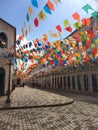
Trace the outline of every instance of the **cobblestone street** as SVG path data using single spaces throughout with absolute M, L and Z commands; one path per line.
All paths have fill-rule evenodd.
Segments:
M 74 98 L 74 102 L 68 105 L 60 106 L 60 102 L 61 100 L 61 103 L 66 101 L 73 100 L 70 98 L 56 94 L 51 93 L 49 92 L 36 89 L 32 89 L 27 87 L 25 88 L 18 88 L 13 92 L 11 96 L 11 101 L 13 98 L 15 102 L 15 97 L 21 97 L 21 93 L 23 98 L 20 98 L 20 102 L 26 104 L 30 104 L 32 99 L 32 104 L 33 106 L 35 102 L 39 100 L 39 101 L 37 105 L 35 103 L 36 107 L 38 104 L 41 105 L 39 102 L 40 102 L 40 99 L 44 101 L 44 106 L 40 108 L 25 108 L 25 107 L 20 109 L 6 110 L 0 110 L 0 130 L 98 130 L 98 105 L 94 104 L 92 99 L 96 98 L 95 99 L 97 103 L 98 99 L 98 97 L 92 97 L 82 95 L 78 95 L 76 101 Z M 59 106 L 50 106 L 44 107 L 47 102 L 53 104 L 51 103 L 55 103 L 52 100 L 52 95 L 54 99 L 54 101 L 58 101 L 59 105 Z M 31 92 L 34 92 L 33 95 L 34 96 L 37 94 L 40 94 L 35 98 L 33 100 Z M 87 103 L 87 99 L 89 99 L 91 98 L 91 104 L 90 101 L 88 102 Z M 86 98 L 86 102 L 82 101 L 82 99 Z M 27 101 L 26 97 L 30 98 L 31 96 L 31 100 L 29 99 Z M 16 92 L 19 95 L 15 96 Z M 66 94 L 68 95 L 71 97 L 71 94 Z M 23 89 L 25 89 L 25 95 Z M 45 102 L 45 96 L 47 96 Z M 80 100 L 79 102 L 79 98 L 81 98 Z M 16 101 L 17 103 L 17 98 Z M 43 95 L 44 93 L 44 97 Z M 38 96 L 38 100 L 37 98 Z M 50 100 L 49 98 L 50 96 Z

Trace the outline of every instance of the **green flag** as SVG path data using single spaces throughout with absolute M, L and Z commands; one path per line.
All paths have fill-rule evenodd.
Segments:
M 87 4 L 81 8 L 88 14 L 89 10 L 95 10 L 88 4 Z
M 94 17 L 97 22 L 98 20 L 98 12 L 95 11 L 92 13 L 93 19 Z

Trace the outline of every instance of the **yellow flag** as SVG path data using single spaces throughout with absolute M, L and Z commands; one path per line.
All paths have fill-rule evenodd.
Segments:
M 58 33 L 52 33 L 52 31 L 49 31 L 50 36 L 54 37 L 54 38 L 58 37 Z
M 77 29 L 78 30 L 81 26 L 82 28 L 82 25 L 79 21 L 75 23 L 74 24 L 75 29 Z
M 53 1 L 57 6 L 59 1 L 58 0 L 53 0 Z
M 31 5 L 28 9 L 29 14 L 32 15 L 33 14 L 33 10 Z
M 95 44 L 93 44 L 95 43 L 91 44 L 91 48 L 95 48 Z
M 53 33 L 51 36 L 55 38 L 59 36 L 58 35 L 57 33 Z
M 32 25 L 30 25 L 29 28 L 29 32 L 32 32 L 33 30 Z
M 41 19 L 44 20 L 45 20 L 46 16 L 45 12 L 43 11 L 45 10 L 41 10 L 38 16 L 40 21 Z
M 55 45 L 57 48 L 60 47 L 60 40 L 57 40 L 55 43 Z
M 66 27 L 70 26 L 69 21 L 67 19 L 63 21 L 65 27 Z

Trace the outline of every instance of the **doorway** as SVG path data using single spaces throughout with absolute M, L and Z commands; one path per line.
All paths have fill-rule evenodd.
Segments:
M 2 68 L 0 68 L 0 96 L 4 96 L 5 84 L 5 70 Z

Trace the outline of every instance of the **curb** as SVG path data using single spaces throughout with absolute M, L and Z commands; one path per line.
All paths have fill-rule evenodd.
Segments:
M 0 108 L 0 111 L 5 110 L 13 110 L 22 109 L 35 108 L 41 108 L 54 107 L 63 106 L 72 104 L 74 102 L 73 98 L 72 101 L 71 101 L 64 103 L 56 104 L 44 105 L 40 105 L 32 106 L 28 106 L 14 107 L 6 107 Z

